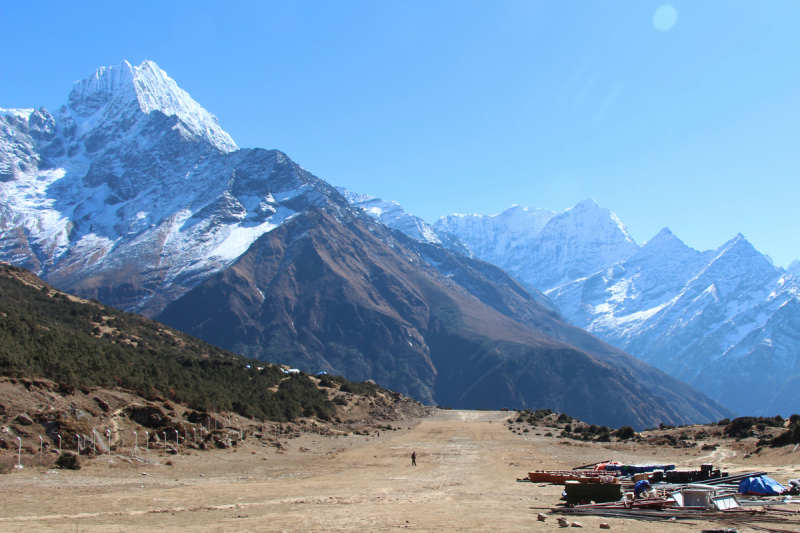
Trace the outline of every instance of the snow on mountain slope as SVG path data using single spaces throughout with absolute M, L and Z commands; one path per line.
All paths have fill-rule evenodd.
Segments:
M 608 209 L 600 206 L 590 198 L 559 214 L 543 209 L 533 209 L 516 205 L 495 216 L 473 215 L 449 215 L 440 218 L 433 227 L 438 231 L 446 231 L 455 235 L 481 259 L 499 266 L 537 289 L 546 290 L 572 280 L 587 276 L 617 261 L 623 260 L 635 253 L 638 247 L 618 218 Z
M 373 218 L 392 228 L 396 229 L 417 240 L 435 244 L 443 244 L 430 225 L 420 218 L 405 212 L 397 202 L 383 200 L 369 195 L 354 193 L 342 187 L 337 187 L 338 191 L 345 197 L 351 206 L 361 208 Z
M 735 411 L 744 413 L 776 411 L 786 415 L 800 410 L 800 394 L 793 394 L 792 386 L 800 376 L 800 307 L 798 300 L 800 262 L 795 261 L 785 272 L 739 235 L 716 250 L 700 252 L 685 245 L 667 228 L 639 248 L 614 213 L 597 205 L 593 200 L 586 200 L 562 213 L 515 206 L 496 216 L 450 215 L 440 218 L 433 228 L 454 233 L 480 258 L 503 268 L 519 279 L 543 291 L 563 316 L 575 325 L 690 384 Z M 744 386 L 760 394 L 741 395 Z
M 158 111 L 165 115 L 178 117 L 189 136 L 204 139 L 223 152 L 235 151 L 237 147 L 228 134 L 221 129 L 216 118 L 199 105 L 152 61 L 145 61 L 138 67 L 133 67 L 125 60 L 118 67 L 102 67 L 93 75 L 81 81 L 76 82 L 70 95 L 66 111 L 75 124 L 79 136 L 89 136 L 88 150 L 93 151 L 94 143 L 90 133 L 94 130 L 110 130 L 113 122 L 125 129 L 124 125 L 119 119 L 128 117 L 127 108 L 147 114 Z
M 800 315 L 796 315 L 798 292 L 797 276 L 776 267 L 740 234 L 715 251 L 699 252 L 688 247 L 665 228 L 630 258 L 589 276 L 545 292 L 572 322 L 614 345 L 690 384 L 739 413 L 763 412 L 769 407 L 785 414 L 796 411 L 800 404 L 779 405 L 771 401 L 786 379 L 800 374 Z M 761 394 L 741 394 L 745 385 Z
M 278 151 L 239 150 L 215 119 L 153 63 L 147 61 L 135 68 L 124 62 L 118 67 L 102 68 L 89 78 L 75 83 L 68 102 L 53 116 L 46 110 L 7 110 L 0 114 L 0 259 L 28 268 L 55 285 L 129 309 L 151 315 L 204 277 L 230 264 L 258 238 L 309 205 L 347 204 L 329 184 L 311 175 Z
M 511 250 L 524 249 L 530 240 L 534 238 L 540 232 L 542 228 L 556 213 L 545 209 L 531 209 L 521 206 L 515 205 L 499 214 L 492 216 L 452 214 L 442 218 L 434 224 L 435 229 L 447 231 L 458 236 L 479 257 L 487 261 L 492 262 L 489 258 L 495 259 L 505 256 Z
M 362 209 L 372 218 L 392 228 L 400 231 L 412 238 L 421 242 L 441 245 L 448 249 L 473 257 L 474 255 L 457 237 L 450 233 L 443 231 L 436 232 L 433 227 L 420 218 L 406 212 L 397 202 L 389 201 L 384 201 L 371 195 L 355 193 L 342 187 L 336 189 L 342 194 L 351 206 Z

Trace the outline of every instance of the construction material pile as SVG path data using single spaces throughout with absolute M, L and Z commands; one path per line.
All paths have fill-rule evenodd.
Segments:
M 550 509 L 550 513 L 575 517 L 592 516 L 657 521 L 704 520 L 715 521 L 726 526 L 745 524 L 752 529 L 768 531 L 789 531 L 757 524 L 783 524 L 787 526 L 800 526 L 800 510 L 791 509 L 792 495 L 800 494 L 800 481 L 793 480 L 790 490 L 769 477 L 766 472 L 751 472 L 731 475 L 708 464 L 702 464 L 699 470 L 675 470 L 675 465 L 624 465 L 612 460 L 583 466 L 570 471 L 541 471 L 529 472 L 528 476 L 531 481 L 564 484 L 562 499 L 566 501 L 565 505 Z

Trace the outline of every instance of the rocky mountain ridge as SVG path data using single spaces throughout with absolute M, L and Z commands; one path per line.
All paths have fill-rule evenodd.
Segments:
M 118 68 L 102 69 L 74 86 L 67 103 L 54 116 L 43 109 L 0 115 L 0 180 L 0 258 L 30 269 L 61 288 L 151 316 L 207 275 L 231 264 L 257 238 L 310 205 L 348 204 L 335 189 L 298 166 L 280 151 L 255 149 L 238 150 L 230 137 L 219 128 L 218 122 L 151 61 L 134 68 L 124 61 Z
M 547 294 L 576 325 L 689 383 L 740 413 L 789 413 L 800 407 L 798 394 L 794 392 L 794 383 L 800 373 L 800 287 L 796 271 L 787 272 L 776 267 L 740 234 L 714 251 L 700 252 L 687 247 L 666 228 L 628 259 L 595 274 L 551 290 Z
M 500 268 L 394 232 L 362 212 L 313 208 L 258 239 L 232 266 L 212 276 L 166 307 L 157 318 L 166 324 L 243 354 L 282 360 L 298 366 L 345 374 L 350 379 L 372 378 L 390 388 L 431 403 L 465 408 L 552 405 L 585 419 L 616 423 L 624 419 L 636 427 L 649 427 L 657 419 L 712 419 L 727 411 L 680 382 L 562 321 L 557 313 L 541 305 Z M 613 406 L 595 402 L 593 398 L 614 395 Z
M 438 231 L 445 231 L 456 236 L 481 259 L 499 266 L 521 280 L 542 291 L 582 277 L 631 256 L 638 250 L 638 246 L 619 219 L 609 209 L 601 207 L 591 198 L 561 213 L 515 205 L 497 215 L 491 216 L 454 214 L 441 217 L 433 226 Z
M 52 116 L 45 110 L 4 112 L 0 118 L 0 258 L 31 269 L 61 289 L 165 321 L 205 339 L 253 357 L 301 365 L 310 370 L 333 369 L 353 379 L 375 379 L 424 400 L 457 407 L 546 406 L 610 425 L 643 426 L 723 418 L 730 412 L 668 376 L 564 322 L 543 294 L 519 283 L 498 267 L 451 250 L 465 248 L 455 236 L 448 240 L 393 205 L 374 199 L 350 197 L 358 209 L 342 193 L 275 150 L 236 149 L 217 122 L 151 62 L 102 70 L 74 86 L 68 104 Z M 553 235 L 579 235 L 571 216 L 554 216 Z M 584 266 L 580 261 L 563 261 L 548 272 L 558 279 Z M 379 222 L 375 218 L 418 232 L 414 239 Z M 618 399 L 612 406 L 592 400 L 612 394 Z M 588 265 L 605 255 L 589 254 Z
M 700 252 L 687 246 L 666 228 L 641 247 L 634 242 L 617 216 L 588 199 L 561 214 L 515 206 L 496 216 L 450 215 L 440 218 L 433 228 L 443 228 L 458 237 L 479 258 L 502 267 L 518 279 L 541 290 L 569 322 L 692 385 L 739 413 L 758 414 L 792 413 L 800 408 L 800 398 L 793 392 L 800 373 L 800 319 L 798 301 L 798 261 L 785 270 L 775 266 L 768 257 L 760 253 L 740 234 L 716 250 Z

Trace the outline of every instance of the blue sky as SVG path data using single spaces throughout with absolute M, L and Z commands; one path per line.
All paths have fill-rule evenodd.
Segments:
M 689 245 L 699 249 L 716 248 L 739 232 L 783 267 L 800 255 L 800 61 L 800 1 L 683 1 L 405 2 L 135 2 L 4 2 L 0 7 L 4 28 L 0 35 L 0 108 L 44 106 L 52 111 L 65 102 L 73 81 L 90 75 L 97 67 L 153 60 L 218 119 L 240 147 L 278 148 L 316 175 L 334 184 L 395 201 L 429 222 L 452 212 L 494 214 L 516 203 L 560 211 L 589 196 L 616 212 L 640 244 L 667 226 Z M 659 9 L 675 18 L 653 20 Z

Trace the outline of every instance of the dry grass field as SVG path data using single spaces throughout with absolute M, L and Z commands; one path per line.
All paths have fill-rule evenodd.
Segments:
M 686 467 L 711 461 L 732 471 L 766 469 L 781 483 L 798 473 L 790 447 L 745 459 L 741 453 L 724 446 L 712 452 L 622 443 L 585 443 L 544 436 L 546 427 L 518 435 L 508 430 L 509 413 L 478 411 L 439 411 L 429 418 L 392 423 L 398 430 L 381 432 L 380 437 L 359 435 L 331 438 L 306 433 L 289 441 L 285 452 L 251 439 L 235 448 L 169 456 L 152 451 L 131 462 L 122 455 L 101 455 L 85 461 L 82 470 L 51 473 L 44 467 L 32 466 L 0 476 L 0 531 L 97 532 L 152 532 L 395 531 L 545 531 L 558 529 L 554 516 L 541 523 L 536 520 L 537 508 L 557 505 L 562 487 L 515 481 L 532 469 L 567 468 L 605 459 L 634 462 L 667 461 Z M 600 522 L 611 522 L 612 531 L 695 531 L 720 525 L 704 523 L 662 523 L 588 517 L 581 519 L 584 529 L 598 529 Z M 410 454 L 416 450 L 418 467 L 411 466 Z

